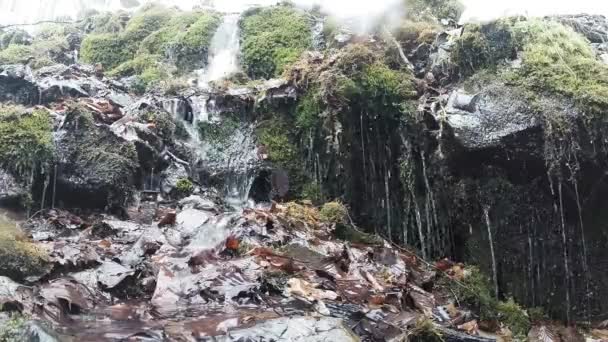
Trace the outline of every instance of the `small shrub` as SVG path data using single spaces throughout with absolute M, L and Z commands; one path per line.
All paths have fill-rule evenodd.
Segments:
M 337 202 L 330 202 L 325 204 L 324 204 L 320 211 L 319 216 L 321 220 L 328 223 L 337 224 L 343 224 L 348 222 L 348 211 L 346 207 L 343 203 Z
M 524 310 L 515 302 L 513 298 L 509 298 L 508 300 L 499 302 L 496 306 L 498 320 L 506 325 L 511 330 L 515 337 L 522 337 L 525 339 L 531 327 L 530 320 L 525 310 Z
M 177 181 L 176 186 L 176 190 L 181 197 L 186 197 L 190 195 L 194 190 L 194 185 L 191 180 L 184 178 L 182 178 Z

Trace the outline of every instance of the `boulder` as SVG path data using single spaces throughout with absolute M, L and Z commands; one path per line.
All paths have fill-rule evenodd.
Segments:
M 0 102 L 12 102 L 27 105 L 34 105 L 40 103 L 40 96 L 38 88 L 34 81 L 31 69 L 27 66 L 23 65 L 4 65 L 0 67 Z
M 287 341 L 304 341 L 315 342 L 328 341 L 357 342 L 361 340 L 346 326 L 342 320 L 333 318 L 296 317 L 294 318 L 282 318 L 267 321 L 250 328 L 239 329 L 230 331 L 230 337 L 224 336 L 218 336 L 214 339 L 218 341 L 232 341 L 236 340 L 251 341 L 264 340 Z

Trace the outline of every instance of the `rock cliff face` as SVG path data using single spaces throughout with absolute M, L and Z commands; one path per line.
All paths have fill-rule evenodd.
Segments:
M 525 307 L 542 307 L 550 317 L 568 322 L 599 320 L 608 305 L 604 218 L 606 210 L 606 114 L 608 110 L 607 19 L 597 16 L 572 16 L 540 19 L 508 18 L 482 25 L 455 26 L 459 8 L 449 2 L 414 2 L 398 29 L 356 36 L 316 11 L 306 12 L 288 5 L 251 9 L 239 19 L 210 11 L 183 12 L 150 5 L 133 14 L 97 14 L 68 27 L 43 30 L 42 36 L 2 32 L 8 43 L 0 49 L 0 83 L 0 205 L 21 206 L 35 216 L 24 225 L 30 238 L 45 251 L 44 268 L 32 278 L 21 272 L 18 279 L 1 280 L 25 295 L 15 304 L 0 292 L 0 300 L 14 304 L 20 312 L 54 323 L 65 334 L 85 339 L 134 336 L 143 332 L 152 340 L 226 335 L 252 339 L 279 334 L 309 340 L 308 330 L 317 328 L 318 338 L 383 340 L 438 331 L 454 341 L 483 341 L 482 337 L 462 336 L 449 328 L 476 332 L 469 309 L 482 322 L 501 322 L 518 339 L 529 330 L 530 320 L 510 297 Z M 100 317 L 118 320 L 137 315 L 138 323 L 126 328 L 110 322 L 83 333 L 65 323 L 74 315 L 77 328 L 87 326 L 82 314 L 101 311 Z M 450 288 L 436 272 L 465 283 L 474 296 Z M 69 45 L 51 52 L 33 47 L 50 37 Z M 74 49 L 80 49 L 89 65 L 71 64 Z M 459 262 L 477 265 L 484 275 L 463 270 Z M 434 267 L 396 246 L 407 247 L 427 261 L 440 260 Z M 240 48 L 243 72 L 233 72 Z M 43 55 L 21 56 L 16 51 L 44 51 Z M 317 318 L 299 317 L 316 311 Z M 313 27 L 325 21 L 324 31 Z M 276 311 L 282 300 L 288 308 Z

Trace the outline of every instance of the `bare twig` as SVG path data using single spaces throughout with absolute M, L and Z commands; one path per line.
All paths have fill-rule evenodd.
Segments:
M 0 29 L 10 28 L 13 27 L 34 26 L 50 23 L 53 24 L 75 24 L 83 22 L 85 20 L 71 21 L 67 21 L 47 20 L 42 20 L 44 21 L 40 21 L 32 23 L 28 23 L 14 24 L 4 25 L 0 26 Z

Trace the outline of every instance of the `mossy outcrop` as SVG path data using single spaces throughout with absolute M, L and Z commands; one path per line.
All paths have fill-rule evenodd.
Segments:
M 0 276 L 5 276 L 17 281 L 22 281 L 28 278 L 34 279 L 39 278 L 47 273 L 50 269 L 50 263 L 49 256 L 41 249 L 26 240 L 14 224 L 0 217 L 0 256 L 3 261 L 0 267 Z
M 101 63 L 104 69 L 109 71 L 110 76 L 137 76 L 136 88 L 144 91 L 158 85 L 160 81 L 169 78 L 172 72 L 177 73 L 188 72 L 205 65 L 208 51 L 212 36 L 221 22 L 221 17 L 218 13 L 200 11 L 184 12 L 155 5 L 151 5 L 143 8 L 137 12 L 127 21 L 122 22 L 117 18 L 111 16 L 106 24 L 95 24 L 95 29 L 82 40 L 81 55 L 83 61 L 90 63 Z
M 64 127 L 66 133 L 57 141 L 58 153 L 61 157 L 58 174 L 59 190 L 57 196 L 58 200 L 68 203 L 75 203 L 85 198 L 87 205 L 91 207 L 118 206 L 124 205 L 131 195 L 135 188 L 138 173 L 139 163 L 137 151 L 134 144 L 117 137 L 108 126 L 96 124 L 91 113 L 81 106 L 72 106 L 66 116 Z
M 303 52 L 312 47 L 312 37 L 311 24 L 305 14 L 300 10 L 288 5 L 281 5 L 273 8 L 257 8 L 245 13 L 241 22 L 242 52 L 242 61 L 247 74 L 252 78 L 270 78 L 281 75 L 287 66 L 299 59 Z

